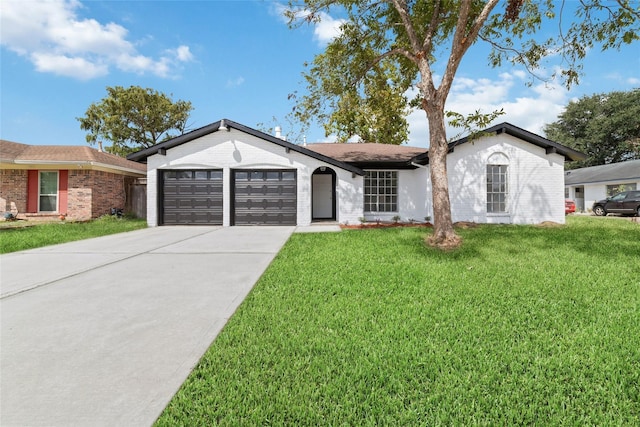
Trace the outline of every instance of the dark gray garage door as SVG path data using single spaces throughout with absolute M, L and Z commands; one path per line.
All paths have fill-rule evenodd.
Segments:
M 234 225 L 297 225 L 297 183 L 295 170 L 234 170 L 232 174 L 233 182 L 232 187 L 234 192 L 233 197 L 234 203 L 232 216 Z
M 162 223 L 166 225 L 187 225 L 191 224 L 198 225 L 204 224 L 213 225 L 223 225 L 223 170 L 164 170 L 162 174 Z

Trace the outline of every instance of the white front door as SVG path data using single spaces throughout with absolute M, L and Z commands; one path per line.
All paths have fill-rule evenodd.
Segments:
M 314 174 L 312 177 L 312 219 L 331 219 L 333 216 L 333 180 L 331 174 Z

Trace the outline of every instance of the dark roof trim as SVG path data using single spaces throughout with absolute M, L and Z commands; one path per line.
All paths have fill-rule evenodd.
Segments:
M 547 154 L 556 153 L 564 156 L 567 161 L 573 161 L 584 160 L 587 156 L 582 153 L 565 146 L 518 127 L 506 122 L 491 127 L 483 131 L 483 133 L 494 133 L 498 134 L 505 133 L 523 140 L 537 146 L 544 148 Z M 449 144 L 449 150 L 452 151 L 456 145 L 460 145 L 469 141 L 469 136 Z
M 294 151 L 359 175 L 364 175 L 364 170 L 349 164 L 323 155 L 298 145 L 288 142 L 265 133 L 248 127 L 227 119 L 223 119 L 213 123 L 145 149 L 128 155 L 126 159 L 146 163 L 147 158 L 153 155 L 166 153 L 166 150 L 218 131 L 226 131 L 220 128 L 222 124 L 228 129 L 232 128 L 280 146 L 289 151 Z
M 498 134 L 505 133 L 545 149 L 546 154 L 556 153 L 564 156 L 566 161 L 577 161 L 586 159 L 587 155 L 523 129 L 506 122 L 491 127 L 484 130 L 483 133 L 494 133 Z M 449 152 L 453 152 L 455 147 L 470 141 L 470 137 L 465 137 L 448 144 Z M 428 152 L 417 156 L 412 161 L 421 164 L 428 164 Z

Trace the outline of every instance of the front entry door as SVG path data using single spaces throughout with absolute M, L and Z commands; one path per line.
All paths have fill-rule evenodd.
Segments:
M 331 174 L 314 174 L 312 177 L 312 219 L 333 219 L 333 209 L 334 203 L 333 199 L 334 195 L 333 186 L 333 178 Z

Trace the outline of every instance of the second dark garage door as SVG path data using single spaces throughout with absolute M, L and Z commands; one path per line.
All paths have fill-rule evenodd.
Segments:
M 232 170 L 233 210 L 232 215 L 233 225 L 297 225 L 297 182 L 295 170 Z

